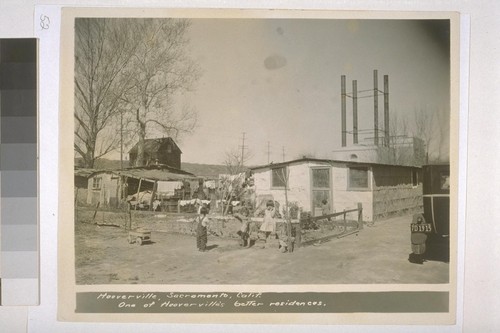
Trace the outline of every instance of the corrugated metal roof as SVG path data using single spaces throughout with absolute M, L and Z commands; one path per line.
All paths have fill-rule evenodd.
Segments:
M 169 172 L 177 174 L 185 174 L 191 176 L 195 174 L 181 169 L 175 168 L 165 164 L 150 164 L 152 165 L 136 167 L 130 167 L 123 170 L 159 170 L 167 172 Z
M 163 170 L 155 169 L 151 170 L 145 169 L 129 169 L 125 170 L 111 172 L 118 175 L 140 179 L 140 178 L 159 181 L 165 181 L 188 180 L 196 180 L 200 178 L 196 176 L 191 174 L 184 173 L 184 174 L 179 173 L 175 173 Z
M 97 171 L 95 169 L 83 168 L 79 168 L 74 170 L 74 174 L 75 176 L 88 177 L 93 173 Z
M 104 173 L 113 174 L 115 175 L 129 177 L 137 179 L 146 179 L 152 181 L 167 181 L 190 180 L 197 180 L 201 178 L 181 170 L 178 170 L 182 172 L 173 172 L 166 169 L 157 169 L 135 168 L 129 168 L 131 169 L 117 170 L 104 170 L 96 171 L 89 175 L 89 177 L 93 175 Z

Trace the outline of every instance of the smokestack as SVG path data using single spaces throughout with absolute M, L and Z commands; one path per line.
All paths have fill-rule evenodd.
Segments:
M 388 75 L 384 75 L 384 120 L 385 140 L 385 146 L 389 146 L 390 131 L 389 110 L 389 80 Z
M 385 140 L 385 144 L 388 148 L 389 144 L 390 129 L 389 114 L 389 75 L 384 75 L 384 120 Z
M 342 75 L 341 78 L 341 119 L 342 143 L 342 147 L 346 147 L 346 79 L 345 75 Z
M 374 69 L 373 73 L 374 91 L 374 141 L 374 145 L 378 147 L 379 141 L 378 120 L 378 71 Z
M 352 82 L 353 92 L 353 142 L 354 144 L 358 144 L 358 124 L 357 103 L 357 80 L 353 80 Z

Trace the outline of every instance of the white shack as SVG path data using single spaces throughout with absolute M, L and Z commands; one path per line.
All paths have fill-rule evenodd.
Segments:
M 265 165 L 251 168 L 254 179 L 256 196 L 271 196 L 280 203 L 281 208 L 285 206 L 285 185 L 288 177 L 287 195 L 289 203 L 295 203 L 305 212 L 310 212 L 315 216 L 322 215 L 323 201 L 327 201 L 331 213 L 358 207 L 356 203 L 361 203 L 363 208 L 363 220 L 368 221 L 374 221 L 393 216 L 407 214 L 421 210 L 422 204 L 422 187 L 419 167 L 402 166 L 306 158 L 302 158 L 281 163 Z

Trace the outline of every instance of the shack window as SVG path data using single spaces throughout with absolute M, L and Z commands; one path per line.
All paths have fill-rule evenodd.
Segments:
M 93 180 L 92 189 L 97 190 L 99 190 L 101 188 L 102 178 L 100 177 L 94 177 Z
M 369 181 L 368 168 L 366 167 L 350 167 L 349 170 L 349 188 L 352 189 L 368 189 L 369 187 Z
M 325 168 L 321 167 L 321 168 L 314 167 L 316 168 L 312 168 L 312 208 L 313 216 L 318 216 L 323 215 L 330 214 L 331 204 L 331 192 L 330 171 L 329 167 Z
M 319 169 L 313 169 L 312 173 L 313 177 L 313 187 L 316 188 L 329 188 L 330 186 L 330 170 L 328 169 L 321 169 L 317 168 Z
M 272 169 L 272 177 L 271 181 L 272 183 L 272 187 L 285 187 L 287 172 L 286 167 L 279 167 L 281 168 L 276 168 Z

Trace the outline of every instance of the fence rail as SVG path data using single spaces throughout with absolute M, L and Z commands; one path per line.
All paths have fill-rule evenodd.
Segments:
M 331 214 L 312 217 L 302 218 L 296 226 L 296 243 L 297 247 L 305 246 L 319 242 L 326 241 L 332 238 L 341 238 L 358 232 L 363 229 L 363 217 L 362 213 L 363 209 L 361 203 L 357 203 L 357 208 L 350 209 L 346 209 L 341 212 Z M 322 221 L 341 231 L 339 233 L 331 234 L 304 241 L 302 239 L 302 234 L 308 233 L 303 227 L 306 223 L 308 225 L 318 221 Z M 348 221 L 346 217 L 348 213 L 352 213 L 357 211 L 357 221 Z M 343 216 L 341 220 L 333 219 L 339 216 Z

